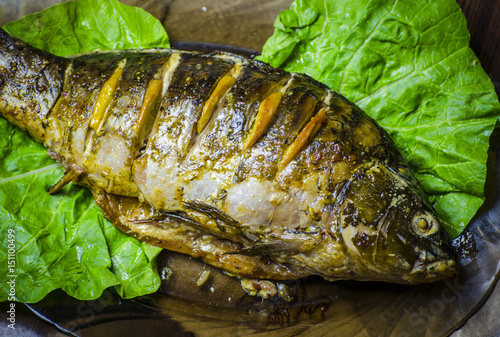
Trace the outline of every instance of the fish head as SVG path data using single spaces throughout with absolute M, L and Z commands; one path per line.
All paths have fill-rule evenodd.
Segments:
M 412 175 L 404 168 L 395 169 L 381 163 L 376 163 L 360 170 L 345 184 L 340 196 L 339 222 L 338 226 L 348 254 L 355 263 L 357 272 L 363 279 L 415 284 L 432 282 L 450 277 L 456 270 L 455 253 L 443 224 L 436 215 L 430 203 Z

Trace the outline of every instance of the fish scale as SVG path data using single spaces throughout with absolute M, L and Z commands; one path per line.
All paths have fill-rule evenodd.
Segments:
M 316 275 L 332 281 L 342 279 L 404 283 L 433 282 L 453 275 L 456 271 L 454 255 L 447 233 L 387 133 L 362 111 L 343 97 L 305 75 L 288 73 L 251 59 L 222 52 L 208 54 L 164 49 L 100 52 L 66 58 L 60 58 L 31 47 L 0 30 L 0 110 L 5 118 L 29 132 L 56 154 L 67 174 L 50 190 L 54 193 L 71 180 L 89 188 L 107 218 L 123 231 L 151 244 L 191 255 L 241 278 L 292 279 Z

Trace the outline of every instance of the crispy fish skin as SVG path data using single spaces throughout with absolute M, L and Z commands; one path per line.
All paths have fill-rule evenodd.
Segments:
M 405 283 L 425 283 L 443 279 L 456 273 L 455 259 L 446 231 L 386 132 L 354 104 L 305 75 L 288 73 L 251 59 L 220 52 L 208 54 L 171 50 L 124 51 L 93 53 L 65 59 L 37 50 L 0 31 L 0 111 L 10 121 L 27 130 L 57 155 L 66 172 L 65 176 L 50 192 L 55 192 L 67 182 L 74 181 L 90 188 L 106 217 L 124 232 L 155 245 L 188 254 L 238 276 L 284 280 L 318 275 L 328 280 L 348 279 Z
M 64 73 L 69 61 L 29 47 L 22 42 L 12 38 L 2 31 L 0 35 L 1 42 L 0 47 L 0 85 L 2 93 L 0 103 L 0 108 L 4 117 L 13 124 L 28 132 L 38 141 L 43 141 L 45 137 L 45 122 L 61 92 L 62 83 L 64 78 Z

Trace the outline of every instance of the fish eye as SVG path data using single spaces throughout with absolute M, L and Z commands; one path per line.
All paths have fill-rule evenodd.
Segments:
M 438 223 L 436 219 L 435 219 L 433 215 L 427 212 L 419 212 L 414 215 L 412 222 L 412 226 L 415 233 L 420 236 L 426 236 L 434 234 L 438 229 Z
M 416 224 L 419 230 L 423 232 L 427 232 L 429 230 L 430 226 L 429 221 L 428 223 L 427 219 L 421 217 L 417 219 L 417 223 Z

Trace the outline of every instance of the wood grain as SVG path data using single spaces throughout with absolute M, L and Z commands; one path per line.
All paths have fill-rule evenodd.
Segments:
M 471 34 L 471 40 L 470 47 L 476 54 L 486 72 L 494 83 L 497 93 L 500 94 L 500 1 L 496 0 L 489 1 L 481 0 L 457 0 L 467 20 L 469 30 Z

